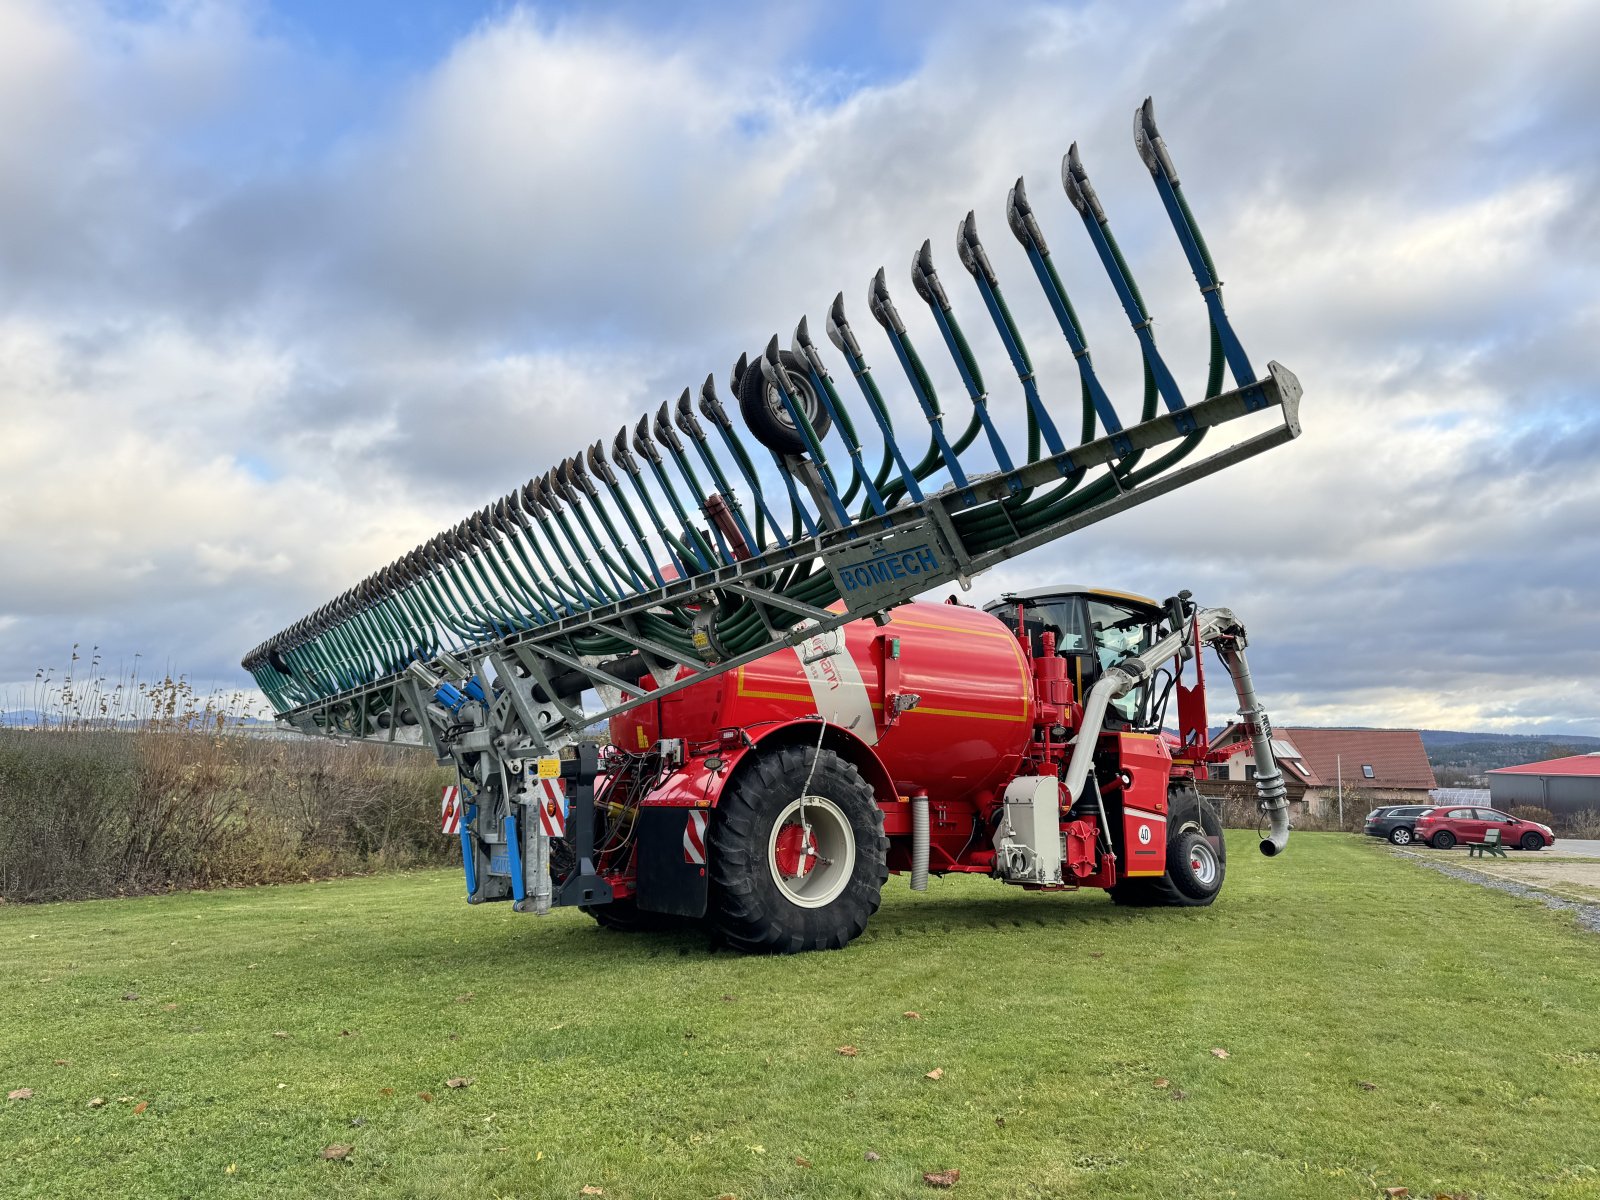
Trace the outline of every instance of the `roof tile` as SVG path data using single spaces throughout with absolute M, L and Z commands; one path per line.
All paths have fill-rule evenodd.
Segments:
M 1419 731 L 1378 729 L 1325 729 L 1296 727 L 1278 729 L 1279 735 L 1289 737 L 1302 752 L 1306 763 L 1326 784 L 1332 784 L 1342 774 L 1346 787 L 1431 789 L 1438 786 Z M 1373 767 L 1373 776 L 1367 779 L 1363 770 L 1364 764 Z

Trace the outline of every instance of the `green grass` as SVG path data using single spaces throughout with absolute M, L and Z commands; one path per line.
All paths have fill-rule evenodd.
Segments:
M 0 1192 L 7 1196 L 190 1196 L 575 1197 L 586 1184 L 611 1197 L 931 1196 L 921 1173 L 959 1167 L 958 1197 L 1368 1197 L 1401 1183 L 1415 1196 L 1600 1197 L 1600 940 L 1540 905 L 1427 872 L 1358 837 L 1297 833 L 1285 858 L 1264 860 L 1237 833 L 1228 886 L 1209 911 L 1117 910 L 1100 894 L 1036 896 L 977 879 L 937 881 L 919 898 L 896 879 L 868 934 L 846 951 L 769 960 L 710 953 L 699 937 L 607 934 L 573 911 L 542 919 L 462 905 L 457 875 L 437 872 L 271 888 L 0 910 L 0 1092 L 29 1087 L 33 1098 L 0 1103 Z M 331 1142 L 355 1147 L 343 1163 L 317 1157 Z

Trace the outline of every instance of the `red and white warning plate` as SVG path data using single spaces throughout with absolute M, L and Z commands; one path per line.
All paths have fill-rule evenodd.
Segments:
M 461 790 L 459 786 L 445 786 L 443 792 L 441 815 L 441 824 L 442 832 L 447 835 L 459 835 L 462 815 Z
M 705 846 L 705 833 L 707 825 L 708 815 L 704 810 L 691 810 L 688 814 L 683 840 L 684 862 L 703 865 L 706 861 Z
M 541 828 L 546 835 L 552 837 L 565 837 L 568 804 L 563 783 L 557 779 L 539 779 L 534 782 L 533 796 L 539 807 Z

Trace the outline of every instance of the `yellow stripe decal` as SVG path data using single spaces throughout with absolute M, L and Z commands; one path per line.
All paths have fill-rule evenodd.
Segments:
M 1161 876 L 1165 872 L 1160 870 L 1150 871 L 1138 871 L 1130 870 L 1125 874 L 1129 877 L 1142 877 Z

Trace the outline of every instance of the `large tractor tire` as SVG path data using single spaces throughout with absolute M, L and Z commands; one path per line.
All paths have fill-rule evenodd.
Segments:
M 872 790 L 854 766 L 828 749 L 790 745 L 761 753 L 724 793 L 713 815 L 708 848 L 710 894 L 708 914 L 713 929 L 731 948 L 750 953 L 786 953 L 841 948 L 861 933 L 878 906 L 888 874 L 883 816 Z
M 1226 868 L 1226 846 L 1218 813 L 1189 786 L 1170 791 L 1165 873 L 1159 877 L 1129 879 L 1110 888 L 1111 900 L 1119 905 L 1141 907 L 1199 907 L 1211 905 L 1223 885 Z
M 809 450 L 804 435 L 793 420 L 776 385 L 765 380 L 759 354 L 748 366 L 738 382 L 737 395 L 743 420 L 759 442 L 780 454 L 805 454 Z M 825 436 L 831 425 L 830 416 L 821 403 L 811 382 L 808 364 L 792 351 L 780 351 L 779 361 L 790 398 L 812 427 L 819 441 Z

